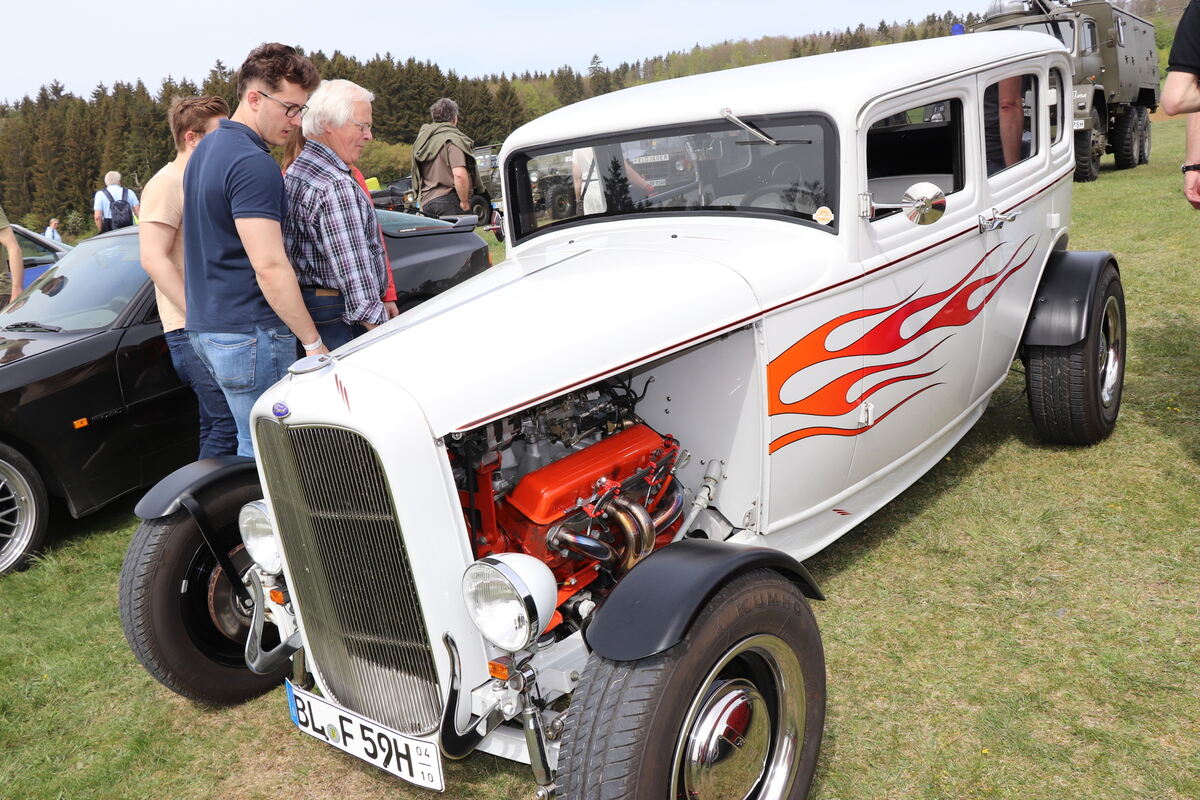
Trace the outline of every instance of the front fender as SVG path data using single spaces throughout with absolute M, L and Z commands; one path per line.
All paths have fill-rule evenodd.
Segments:
M 1022 346 L 1068 346 L 1084 340 L 1087 332 L 1088 312 L 1092 307 L 1100 275 L 1108 263 L 1117 264 L 1114 256 L 1108 251 L 1054 251 L 1050 255 L 1035 296 L 1033 305 L 1022 339 Z
M 658 550 L 634 567 L 616 586 L 584 632 L 587 644 L 597 654 L 611 661 L 634 661 L 662 652 L 679 643 L 709 599 L 732 578 L 754 569 L 765 568 L 774 570 L 795 583 L 807 597 L 825 599 L 814 579 L 800 562 L 785 553 L 771 548 L 725 543 L 699 539 L 685 539 Z
M 246 472 L 256 473 L 256 459 L 244 456 L 228 455 L 203 459 L 184 466 L 167 475 L 145 494 L 135 507 L 135 515 L 146 520 L 164 517 L 179 511 L 184 494 L 194 496 L 206 487 Z

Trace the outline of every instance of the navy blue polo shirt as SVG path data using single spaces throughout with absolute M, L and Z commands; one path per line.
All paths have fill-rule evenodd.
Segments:
M 205 136 L 190 156 L 184 178 L 186 328 L 199 332 L 252 332 L 255 327 L 273 328 L 283 324 L 261 293 L 252 266 L 235 227 L 236 218 L 267 218 L 282 223 L 287 208 L 281 171 L 261 138 L 244 124 L 222 119 L 217 130 Z

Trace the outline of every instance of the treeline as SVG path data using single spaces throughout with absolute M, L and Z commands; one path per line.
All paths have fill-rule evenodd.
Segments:
M 956 22 L 970 27 L 981 20 L 973 13 L 962 16 L 950 11 L 918 21 L 886 22 L 790 38 L 782 36 L 724 42 L 608 67 L 597 54 L 583 74 L 566 65 L 552 72 L 529 72 L 466 78 L 431 63 L 379 54 L 365 62 L 337 51 L 328 56 L 319 50 L 309 54 L 325 79 L 350 78 L 376 93 L 373 109 L 375 141 L 369 144 L 358 166 L 386 183 L 408 174 L 410 146 L 434 99 L 452 96 L 460 105 L 462 129 L 479 144 L 498 143 L 522 123 L 572 102 L 638 84 L 781 59 L 948 35 Z M 55 81 L 15 104 L 0 104 L 0 191 L 8 216 L 40 231 L 50 216 L 58 216 L 68 234 L 79 234 L 91 224 L 91 200 L 108 169 L 122 172 L 125 186 L 138 190 L 175 153 L 165 121 L 170 101 L 176 95 L 216 94 L 236 103 L 236 78 L 232 69 L 218 60 L 201 83 L 167 78 L 153 93 L 140 81 L 97 86 L 88 97 L 76 97 Z M 1130 10 L 1147 15 L 1167 13 L 1177 20 L 1179 9 L 1162 12 L 1157 0 L 1135 0 Z

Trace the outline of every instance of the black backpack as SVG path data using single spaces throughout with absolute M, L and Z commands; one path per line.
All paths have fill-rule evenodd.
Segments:
M 121 200 L 114 199 L 106 186 L 103 190 L 110 202 L 110 209 L 111 229 L 117 229 L 130 226 L 134 224 L 132 208 L 127 199 L 128 193 L 128 189 L 122 188 Z

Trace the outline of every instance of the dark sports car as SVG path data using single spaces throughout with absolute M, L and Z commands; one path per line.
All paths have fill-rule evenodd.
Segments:
M 196 458 L 198 430 L 195 396 L 175 375 L 163 337 L 151 283 L 140 265 L 138 228 L 127 228 L 89 239 L 66 253 L 0 313 L 0 574 L 23 567 L 46 535 L 48 497 L 61 497 L 74 517 L 89 514 L 122 495 L 154 484 L 161 476 Z M 487 247 L 471 227 L 390 211 L 379 211 L 402 311 L 489 267 Z

